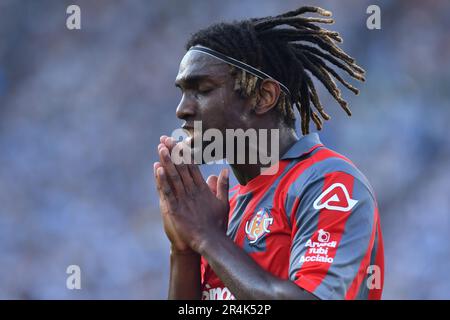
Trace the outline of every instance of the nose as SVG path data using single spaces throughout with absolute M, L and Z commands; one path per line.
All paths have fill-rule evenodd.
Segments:
M 195 103 L 184 94 L 179 103 L 176 110 L 176 115 L 179 119 L 186 120 L 195 116 L 195 112 L 196 108 Z

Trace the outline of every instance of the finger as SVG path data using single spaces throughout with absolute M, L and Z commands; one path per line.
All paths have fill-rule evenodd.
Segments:
M 170 157 L 169 151 L 165 145 L 159 149 L 159 153 L 160 159 L 166 175 L 168 179 L 172 185 L 174 190 L 177 195 L 182 195 L 186 192 L 181 177 L 172 161 Z
M 176 145 L 177 145 L 176 141 L 172 137 L 162 136 L 160 141 L 164 142 L 158 146 L 158 151 L 160 151 L 164 146 L 168 148 L 169 150 L 171 159 L 183 182 L 185 192 L 189 193 L 194 190 L 192 189 L 196 186 L 195 185 L 189 172 L 188 168 L 184 165 L 183 160 L 181 164 L 182 165 L 176 165 L 177 162 L 173 160 L 173 155 L 174 157 L 173 151 Z M 169 183 L 171 183 L 170 180 Z
M 218 177 L 215 175 L 210 175 L 207 179 L 207 181 L 206 181 L 209 188 L 215 196 L 216 194 L 217 196 L 217 185 Z
M 157 176 L 157 169 L 162 166 L 160 162 L 154 162 L 153 169 L 154 167 L 154 175 L 156 179 Z
M 222 201 L 228 203 L 229 187 L 229 170 L 224 168 L 221 172 L 217 181 L 217 198 Z
M 158 194 L 160 206 L 162 208 L 166 206 L 165 203 L 165 197 L 162 191 L 161 186 L 160 180 L 158 177 L 157 172 L 158 168 L 162 168 L 162 165 L 158 162 L 157 161 L 154 165 L 154 172 L 156 183 L 156 187 Z M 163 212 L 162 210 L 161 213 Z
M 164 201 L 165 203 L 165 198 L 161 190 L 161 185 L 160 180 L 157 173 L 158 168 L 162 168 L 162 166 L 159 162 L 155 162 L 154 165 L 154 175 L 156 183 L 156 187 L 158 194 L 159 198 L 160 208 L 162 208 L 165 206 Z M 163 213 L 163 211 L 160 212 Z
M 161 136 L 160 137 L 160 142 L 163 143 L 164 143 L 164 142 L 167 138 L 169 136 L 163 135 Z
M 158 167 L 162 167 L 162 166 L 161 162 L 157 162 L 158 164 L 158 166 L 155 162 L 154 167 L 154 171 L 155 177 L 156 179 L 156 171 Z M 160 157 L 161 160 L 161 156 L 159 154 L 161 150 L 165 145 L 161 143 L 158 146 L 158 154 Z M 171 181 L 169 181 L 169 183 L 173 189 L 173 185 Z M 155 167 L 156 165 L 156 169 Z
M 202 175 L 198 165 L 194 164 L 190 164 L 189 166 L 188 164 L 189 171 L 195 184 L 198 188 L 202 189 L 207 187 L 207 185 Z
M 157 169 L 163 166 L 161 164 L 160 162 L 155 162 L 153 166 L 154 170 L 154 176 L 156 183 L 156 187 L 158 191 L 159 192 L 160 192 L 159 183 L 158 184 Z
M 165 139 L 164 143 L 169 150 L 172 151 L 173 148 L 175 147 L 176 143 L 175 139 L 174 139 L 170 137 L 166 138 L 168 139 Z
M 157 179 L 157 169 L 161 166 L 159 162 L 154 162 L 153 166 L 154 172 L 154 177 L 156 181 Z
M 187 165 L 183 159 L 181 159 L 181 163 L 177 164 L 179 163 L 176 161 L 173 162 L 178 163 L 174 165 L 182 179 L 185 189 L 186 193 L 191 194 L 195 190 L 196 186 L 189 170 Z M 172 159 L 175 154 L 177 154 L 176 148 L 174 147 L 172 154 Z M 179 147 L 182 144 L 178 144 Z M 180 150 L 183 151 L 183 149 Z
M 162 196 L 163 196 L 168 206 L 169 211 L 170 210 L 175 210 L 176 208 L 176 204 L 177 202 L 171 186 L 169 185 L 168 178 L 163 167 L 159 167 L 157 170 L 157 177 Z

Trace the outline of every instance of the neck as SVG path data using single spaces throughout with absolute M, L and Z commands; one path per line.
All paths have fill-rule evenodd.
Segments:
M 261 174 L 261 170 L 267 166 L 267 164 L 262 164 L 258 162 L 255 164 L 230 164 L 234 174 L 241 185 L 245 185 L 251 180 Z M 279 151 L 278 153 L 280 157 L 299 139 L 294 129 L 290 128 L 283 127 L 279 129 Z M 270 142 L 267 144 L 270 145 Z

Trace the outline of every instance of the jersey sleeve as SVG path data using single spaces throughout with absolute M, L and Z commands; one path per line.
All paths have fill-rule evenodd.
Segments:
M 376 226 L 376 202 L 370 188 L 363 180 L 348 172 L 327 170 L 323 172 L 317 172 L 302 186 L 301 190 L 294 190 L 293 196 L 297 198 L 297 205 L 292 210 L 292 240 L 289 267 L 289 278 L 296 284 L 321 299 L 352 299 L 357 297 L 360 290 L 364 290 L 364 282 L 371 259 L 371 253 L 373 249 Z

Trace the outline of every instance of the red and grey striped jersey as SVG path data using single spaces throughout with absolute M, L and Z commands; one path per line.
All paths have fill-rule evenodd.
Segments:
M 273 175 L 260 175 L 251 180 L 247 185 L 238 185 L 230 190 L 230 208 L 227 235 L 265 270 L 282 279 L 288 279 L 320 299 L 381 299 L 384 276 L 384 252 L 377 204 L 374 192 L 366 178 L 349 159 L 325 147 L 320 141 L 317 133 L 311 133 L 299 139 L 280 160 L 278 172 Z M 201 266 L 203 299 L 233 299 L 234 297 L 203 257 Z

